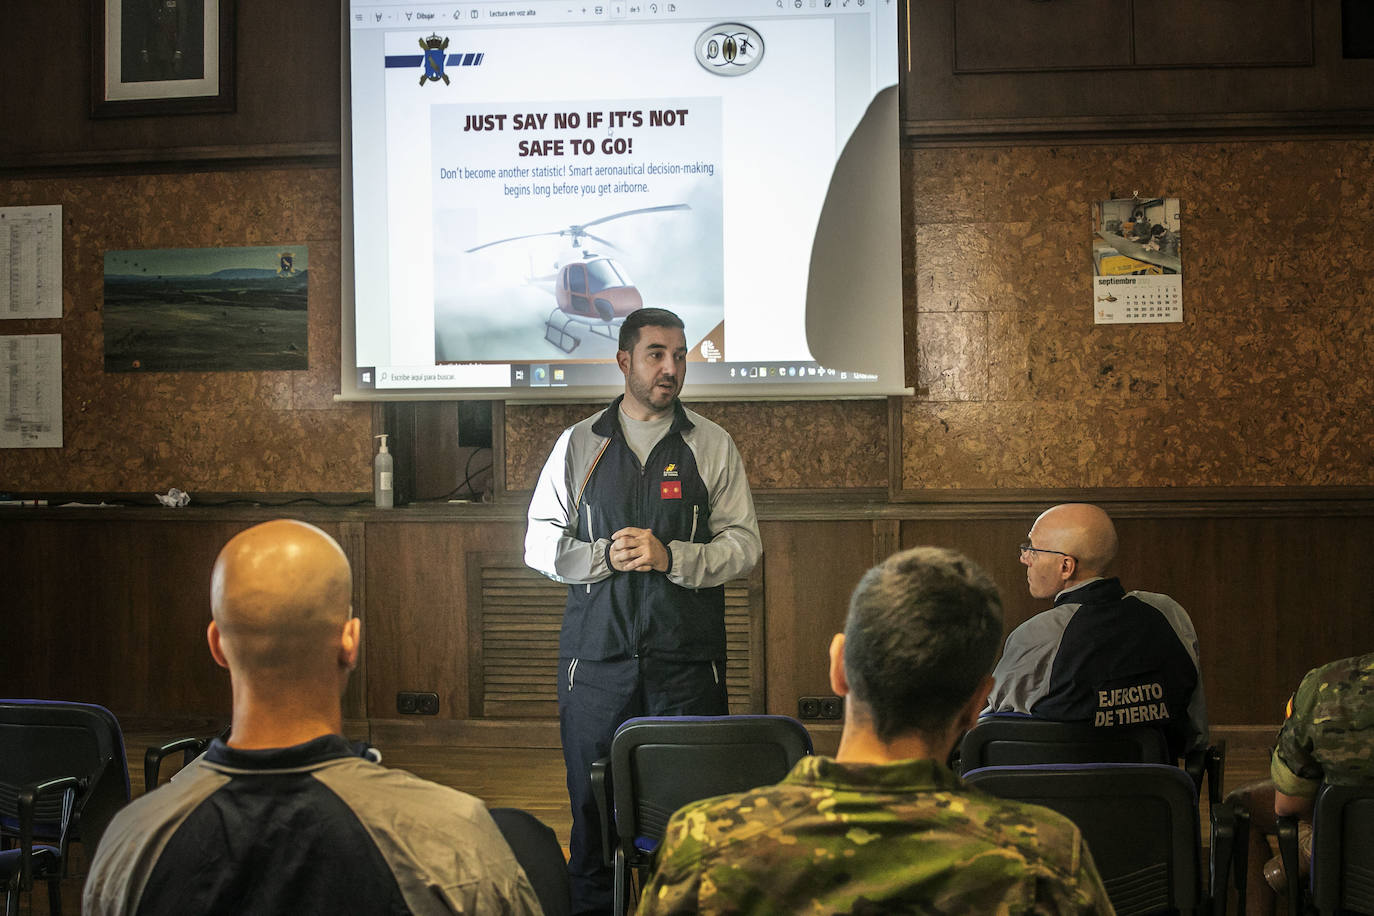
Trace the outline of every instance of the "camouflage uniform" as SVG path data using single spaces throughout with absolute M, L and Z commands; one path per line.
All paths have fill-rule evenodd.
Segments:
M 1347 785 L 1374 783 L 1374 653 L 1333 662 L 1311 671 L 1305 676 L 1292 700 L 1271 763 L 1271 775 L 1277 790 L 1287 795 L 1312 798 L 1323 782 Z
M 936 913 L 1014 914 L 1025 913 L 1113 913 L 1079 829 L 1061 815 L 1039 807 L 998 799 L 969 787 L 943 765 L 932 760 L 916 760 L 887 765 L 852 765 L 819 756 L 803 758 L 780 784 L 694 803 L 677 812 L 668 825 L 657 869 L 641 897 L 639 913 L 851 913 L 855 914 Z

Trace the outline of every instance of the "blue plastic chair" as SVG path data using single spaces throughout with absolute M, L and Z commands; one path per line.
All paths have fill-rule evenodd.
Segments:
M 18 894 L 31 888 L 33 880 L 47 880 L 51 912 L 60 913 L 60 880 L 66 875 L 69 843 L 80 841 L 89 859 L 113 816 L 131 797 L 123 737 L 117 720 L 109 710 L 99 705 L 58 701 L 13 699 L 0 701 L 0 835 L 17 848 L 0 853 L 0 875 L 6 879 L 8 912 L 17 912 Z
M 964 779 L 979 789 L 1004 798 L 1041 805 L 1065 815 L 1079 827 L 1090 850 L 1111 901 L 1119 916 L 1134 916 L 1168 911 L 1183 914 L 1203 912 L 1208 902 L 1202 893 L 1198 798 L 1192 782 L 1184 771 L 1171 765 L 1119 763 L 984 767 L 964 774 Z
M 1303 913 L 1306 906 L 1321 914 L 1353 913 L 1374 914 L 1374 786 L 1347 786 L 1323 785 L 1314 801 L 1310 887 L 1306 896 L 1300 882 L 1290 880 L 1289 911 L 1293 916 Z M 1279 846 L 1286 874 L 1299 875 L 1299 852 L 1297 838 L 1297 818 L 1285 815 L 1277 820 Z
M 740 715 L 713 717 L 645 717 L 629 719 L 615 732 L 609 758 L 592 765 L 592 788 L 601 811 L 606 861 L 614 867 L 614 912 L 619 916 L 632 904 L 631 871 L 639 873 L 641 887 L 672 813 L 686 804 L 709 797 L 752 789 L 780 781 L 802 757 L 813 752 L 810 735 L 799 721 L 786 716 Z

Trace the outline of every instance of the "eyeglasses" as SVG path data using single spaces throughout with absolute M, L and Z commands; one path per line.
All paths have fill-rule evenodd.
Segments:
M 1027 554 L 1045 553 L 1068 557 L 1076 559 L 1073 555 L 1065 552 L 1050 549 L 1038 548 L 1031 546 L 1030 542 L 1027 541 L 1018 546 L 1018 559 L 1024 561 Z

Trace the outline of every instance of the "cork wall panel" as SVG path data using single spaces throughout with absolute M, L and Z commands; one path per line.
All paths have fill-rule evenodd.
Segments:
M 508 489 L 518 491 L 532 490 L 547 456 L 562 431 L 606 405 L 597 403 L 546 405 L 522 405 L 508 402 L 505 408 L 506 436 L 506 481 Z
M 691 402 L 690 375 L 685 397 L 691 408 L 724 427 L 733 437 L 741 453 L 753 490 L 879 488 L 887 487 L 889 440 L 886 401 L 766 402 Z M 563 429 L 603 407 L 597 404 L 538 406 L 511 404 L 506 407 L 506 465 L 508 489 L 519 491 L 532 489 L 548 452 Z
M 908 360 L 917 362 L 919 392 L 901 403 L 900 489 L 1212 486 L 1356 486 L 1374 484 L 1374 373 L 1374 271 L 1368 270 L 1362 216 L 1374 202 L 1374 142 L 1363 140 L 921 150 L 907 152 L 915 283 L 915 339 L 907 342 Z M 1183 206 L 1184 322 L 1166 325 L 1094 326 L 1088 237 L 1092 201 L 1135 193 L 1179 197 Z
M 62 337 L 64 446 L 60 449 L 0 450 L 0 481 L 11 491 L 164 492 L 174 485 L 190 492 L 356 492 L 370 489 L 370 410 L 366 406 L 334 403 L 339 377 L 339 170 L 302 168 L 102 177 L 0 180 L 0 205 L 61 204 L 64 224 L 63 276 L 64 306 L 61 320 L 0 322 L 0 333 L 60 333 Z M 107 250 L 255 246 L 287 243 L 309 246 L 309 369 L 297 371 L 241 372 L 108 373 L 103 370 L 103 257 Z

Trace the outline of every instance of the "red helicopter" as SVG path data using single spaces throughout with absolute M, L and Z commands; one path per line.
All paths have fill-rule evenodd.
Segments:
M 690 209 L 689 205 L 680 203 L 628 210 L 602 217 L 584 224 L 575 224 L 564 229 L 521 235 L 490 242 L 468 249 L 467 253 L 519 240 L 548 236 L 560 236 L 571 238 L 572 258 L 557 265 L 557 273 L 528 279 L 538 285 L 551 284 L 556 303 L 545 322 L 545 338 L 565 353 L 571 353 L 582 341 L 570 329 L 576 326 L 611 340 L 617 340 L 619 325 L 627 315 L 643 307 L 643 298 L 624 267 L 613 259 L 583 248 L 581 241 L 584 236 L 614 250 L 617 245 L 588 231 L 590 227 L 629 216 Z

